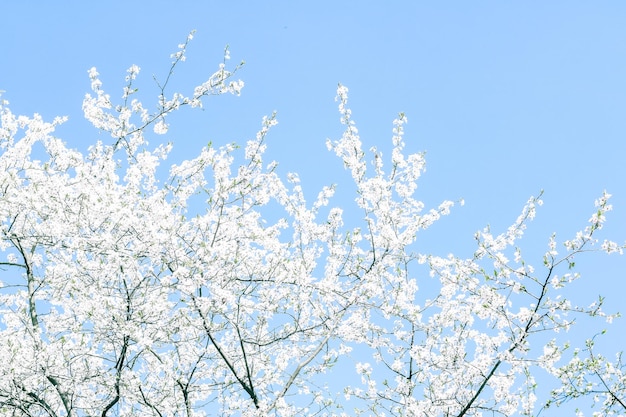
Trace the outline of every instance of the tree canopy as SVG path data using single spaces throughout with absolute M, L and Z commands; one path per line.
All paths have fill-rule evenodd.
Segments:
M 189 94 L 170 92 L 168 84 L 176 66 L 181 65 L 191 34 L 173 55 L 168 78 L 156 82 L 156 106 L 144 107 L 133 84 L 141 69 L 131 65 L 119 104 L 106 93 L 95 67 L 88 72 L 92 92 L 85 97 L 82 110 L 94 129 L 111 134 L 82 153 L 54 135 L 55 128 L 66 121 L 14 115 L 6 101 L 1 101 L 0 153 L 0 228 L 3 274 L 0 289 L 0 414 L 10 416 L 283 416 L 306 415 L 484 416 L 538 415 L 573 398 L 588 396 L 597 415 L 626 414 L 626 380 L 621 356 L 608 358 L 594 352 L 595 337 L 582 346 L 570 346 L 566 331 L 583 315 L 610 322 L 617 314 L 602 311 L 602 297 L 580 306 L 567 300 L 565 289 L 580 278 L 576 265 L 587 257 L 623 252 L 624 245 L 603 239 L 601 232 L 611 205 L 607 191 L 599 195 L 590 217 L 577 234 L 562 239 L 548 232 L 544 252 L 538 259 L 527 259 L 521 239 L 542 203 L 541 194 L 531 197 L 506 231 L 477 231 L 471 257 L 439 256 L 415 250 L 420 234 L 462 201 L 446 201 L 429 208 L 419 198 L 416 185 L 424 169 L 425 154 L 406 154 L 404 136 L 407 116 L 401 112 L 391 126 L 391 156 L 364 148 L 348 104 L 348 88 L 339 84 L 336 98 L 344 133 L 326 145 L 342 162 L 355 184 L 353 207 L 333 206 L 334 185 L 322 188 L 314 202 L 308 202 L 297 174 L 280 177 L 275 162 L 265 160 L 266 138 L 277 121 L 274 114 L 263 119 L 257 136 L 243 145 L 206 145 L 194 158 L 170 163 L 167 157 L 175 143 L 148 143 L 167 136 L 170 115 L 184 107 L 202 107 L 205 97 L 240 93 L 244 83 L 234 77 L 241 65 L 229 66 L 228 48 L 216 71 Z

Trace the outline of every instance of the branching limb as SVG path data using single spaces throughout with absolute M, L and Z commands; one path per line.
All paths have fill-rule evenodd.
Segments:
M 269 410 L 273 409 L 278 401 L 285 396 L 288 391 L 300 373 L 322 350 L 327 344 L 330 339 L 334 333 L 334 330 L 339 322 L 343 316 L 343 311 L 336 319 L 332 329 L 329 330 L 327 334 L 324 338 L 318 345 L 314 351 L 312 352 L 298 365 L 281 391 L 276 397 L 268 409 Z
M 257 409 L 259 408 L 258 398 L 254 390 L 253 386 L 249 385 L 246 381 L 239 376 L 233 365 L 213 336 L 205 317 L 197 303 L 196 297 L 192 295 L 191 298 L 195 308 L 201 319 L 205 333 L 221 358 L 240 385 L 246 392 L 249 395 Z
M 105 407 L 101 414 L 101 417 L 106 417 L 108 411 L 116 405 L 120 399 L 120 388 L 122 371 L 126 360 L 126 355 L 130 340 L 129 336 L 124 336 L 122 348 L 115 368 L 116 369 L 115 384 L 115 396 Z

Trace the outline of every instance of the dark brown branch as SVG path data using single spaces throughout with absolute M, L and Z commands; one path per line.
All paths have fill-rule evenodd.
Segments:
M 183 399 L 187 416 L 190 417 L 191 415 L 191 409 L 189 401 L 189 382 L 184 385 L 183 385 L 179 378 L 176 382 L 181 389 L 181 391 L 183 395 Z
M 241 335 L 239 327 L 235 323 L 235 327 L 239 339 L 242 355 L 246 370 L 246 375 L 250 389 L 251 389 L 253 397 L 252 398 L 256 406 L 258 401 L 253 385 L 251 372 L 248 361 L 244 345 L 244 341 Z
M 24 262 L 24 267 L 26 272 L 28 295 L 28 300 L 29 314 L 31 322 L 33 329 L 37 329 L 39 325 L 35 302 L 35 298 L 34 275 L 32 268 L 29 261 L 29 257 L 26 252 L 21 243 L 20 239 L 17 237 L 12 237 L 11 241 L 15 247 L 19 252 Z
M 605 388 L 606 389 L 606 393 L 608 393 L 612 399 L 613 403 L 619 403 L 621 407 L 625 409 L 626 411 L 626 405 L 611 389 L 606 382 L 602 376 L 600 372 L 596 371 L 594 372 L 599 379 L 602 384 Z M 589 349 L 590 355 L 592 360 L 595 360 L 595 358 L 591 349 L 592 348 Z
M 17 381 L 13 381 L 16 387 L 26 394 L 27 396 L 31 398 L 48 413 L 49 416 L 54 417 L 58 417 L 54 411 L 45 400 L 38 396 L 36 393 L 29 391 L 19 383 Z
M 203 327 L 207 336 L 216 350 L 219 355 L 223 360 L 227 367 L 238 382 L 241 386 L 251 398 L 254 404 L 257 409 L 259 408 L 258 399 L 252 387 L 249 385 L 239 376 L 230 360 L 227 357 L 217 342 L 214 338 L 207 324 L 206 319 L 204 315 L 197 304 L 196 299 L 193 295 L 191 297 L 195 308 L 202 320 Z
M 162 413 L 152 404 L 150 402 L 147 398 L 144 392 L 141 387 L 140 385 L 138 388 L 143 400 L 144 404 L 151 408 L 153 411 L 157 413 L 159 417 L 163 417 Z
M 101 417 L 106 417 L 108 411 L 112 408 L 119 402 L 120 396 L 120 386 L 122 370 L 124 366 L 126 354 L 130 339 L 129 336 L 124 336 L 122 349 L 116 365 L 115 397 L 109 402 L 101 413 Z
M 123 342 L 121 351 L 115 366 L 116 371 L 115 390 L 115 397 L 107 404 L 100 417 L 105 417 L 109 410 L 119 402 L 120 396 L 120 387 L 122 371 L 125 365 L 127 352 L 130 341 L 130 336 L 126 334 L 123 338 Z M 132 292 L 130 293 L 126 284 L 126 281 L 123 281 L 125 292 L 126 290 L 126 321 L 130 321 L 132 312 L 131 301 Z
M 541 293 L 533 310 L 520 337 L 507 351 L 507 353 L 512 353 L 519 347 L 520 347 L 530 333 L 530 329 L 538 322 L 534 320 L 535 315 L 536 315 L 547 292 L 548 284 L 555 266 L 556 265 L 552 264 L 542 285 Z M 499 358 L 493 366 L 489 373 L 484 379 L 480 386 L 474 395 L 457 416 L 458 417 L 464 416 L 469 410 L 473 404 L 478 398 L 489 381 L 503 361 Z
M 52 376 L 46 375 L 47 380 L 53 385 L 59 396 L 67 413 L 67 417 L 72 417 L 72 408 L 71 403 L 67 396 L 67 392 L 64 392 L 58 381 Z

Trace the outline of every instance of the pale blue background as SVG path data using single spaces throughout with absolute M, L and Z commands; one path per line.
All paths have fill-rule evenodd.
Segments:
M 263 116 L 277 109 L 279 124 L 269 136 L 269 157 L 280 161 L 280 172 L 299 171 L 309 199 L 325 184 L 339 183 L 337 204 L 353 200 L 352 189 L 340 162 L 326 150 L 325 138 L 338 138 L 342 131 L 334 99 L 337 82 L 349 86 L 351 107 L 366 147 L 375 146 L 388 152 L 393 118 L 402 110 L 408 115 L 407 146 L 410 151 L 427 151 L 428 170 L 419 186 L 422 199 L 432 205 L 444 199 L 465 198 L 466 204 L 422 235 L 420 249 L 440 254 L 470 255 L 473 251 L 473 233 L 488 224 L 500 232 L 514 220 L 526 199 L 544 189 L 545 202 L 522 245 L 530 253 L 540 254 L 553 230 L 564 240 L 586 225 L 596 197 L 605 189 L 614 194 L 613 207 L 603 237 L 626 241 L 626 3 L 619 1 L 531 1 L 525 2 L 471 1 L 424 2 L 408 1 L 374 2 L 315 1 L 203 2 L 198 1 L 6 2 L 0 3 L 0 87 L 15 113 L 71 116 L 57 134 L 82 150 L 100 136 L 82 120 L 81 99 L 89 91 L 88 68 L 97 66 L 106 89 L 115 100 L 120 96 L 126 69 L 133 63 L 143 68 L 138 85 L 146 106 L 157 101 L 152 74 L 163 80 L 170 65 L 170 55 L 191 29 L 197 29 L 186 63 L 177 70 L 172 86 L 186 91 L 206 78 L 220 62 L 224 46 L 229 43 L 233 62 L 247 61 L 239 75 L 246 83 L 242 96 L 210 98 L 204 111 L 186 109 L 172 119 L 173 127 L 166 139 L 175 142 L 174 159 L 191 156 L 211 139 L 215 145 L 234 141 L 243 143 L 254 135 Z M 608 310 L 623 310 L 626 275 L 626 257 L 591 256 L 577 259 L 585 278 L 573 286 L 572 297 L 586 304 L 599 294 L 606 294 Z M 609 328 L 609 338 L 603 343 L 608 352 L 626 348 L 626 324 L 622 318 Z M 593 336 L 595 329 L 588 327 L 575 337 Z M 526 260 L 540 266 L 540 257 Z

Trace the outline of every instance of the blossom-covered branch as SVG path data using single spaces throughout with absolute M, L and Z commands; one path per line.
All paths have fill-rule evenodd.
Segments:
M 348 103 L 348 88 L 339 84 L 336 96 L 344 134 L 326 144 L 350 173 L 356 188 L 355 205 L 333 206 L 333 195 L 344 188 L 332 183 L 320 189 L 314 201 L 307 201 L 303 184 L 295 173 L 280 177 L 275 161 L 266 161 L 267 137 L 278 122 L 275 114 L 262 119 L 258 133 L 244 145 L 204 146 L 192 159 L 168 161 L 174 143 L 149 144 L 146 137 L 168 134 L 168 116 L 186 106 L 197 107 L 209 95 L 239 94 L 244 83 L 233 79 L 240 66 L 227 70 L 228 48 L 216 72 L 186 95 L 169 91 L 176 67 L 184 62 L 191 34 L 173 55 L 167 78 L 158 82 L 155 108 L 145 107 L 135 83 L 141 69 L 131 65 L 119 105 L 104 91 L 96 69 L 89 70 L 92 93 L 85 97 L 82 110 L 95 129 L 111 133 L 111 143 L 96 142 L 83 154 L 53 135 L 64 117 L 47 124 L 40 116 L 15 116 L 4 100 L 0 105 L 0 265 L 6 272 L 0 283 L 0 414 L 18 416 L 226 416 L 365 415 L 425 416 L 536 415 L 538 390 L 558 405 L 572 397 L 593 394 L 604 396 L 603 413 L 619 409 L 625 396 L 621 357 L 612 362 L 593 352 L 591 343 L 565 366 L 560 363 L 568 342 L 563 333 L 582 315 L 609 320 L 616 316 L 602 311 L 602 298 L 586 307 L 572 304 L 563 291 L 580 276 L 573 258 L 624 251 L 620 243 L 597 240 L 611 206 L 606 192 L 599 199 L 587 226 L 560 247 L 556 235 L 549 236 L 545 252 L 533 261 L 525 256 L 521 239 L 543 200 L 530 198 L 510 228 L 495 236 L 488 227 L 475 235 L 477 247 L 466 257 L 426 253 L 416 250 L 421 233 L 450 212 L 457 202 L 447 200 L 428 209 L 417 194 L 417 184 L 425 168 L 424 153 L 407 154 L 404 139 L 408 117 L 402 112 L 391 124 L 390 157 L 377 148 L 365 149 Z M 534 376 L 539 368 L 554 374 L 561 385 L 554 391 L 538 383 Z

